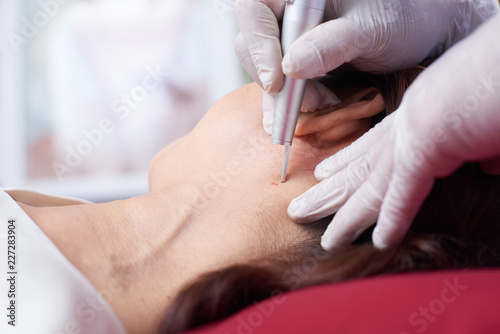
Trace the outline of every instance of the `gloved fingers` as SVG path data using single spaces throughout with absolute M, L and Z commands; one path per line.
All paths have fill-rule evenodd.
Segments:
M 360 159 L 347 168 L 314 186 L 298 197 L 291 202 L 288 208 L 288 213 L 291 218 L 298 223 L 310 223 L 337 212 L 366 179 L 369 175 L 370 171 L 367 165 L 366 157 L 360 157 Z
M 321 83 L 315 80 L 308 80 L 304 97 L 301 109 L 302 112 L 311 112 L 315 111 L 319 109 L 324 109 L 341 103 L 341 100 L 328 88 Z
M 235 42 L 234 49 L 235 53 L 240 61 L 240 62 L 250 76 L 259 86 L 263 87 L 263 86 L 257 73 L 257 70 L 254 63 L 247 46 L 244 40 L 243 36 L 240 31 L 237 37 Z
M 346 147 L 331 157 L 327 158 L 318 165 L 315 170 L 315 177 L 319 182 L 328 178 L 349 166 L 353 165 L 353 161 L 354 161 L 365 155 L 376 147 L 384 147 L 385 144 L 389 135 L 390 129 L 393 123 L 393 113 L 362 136 L 348 147 Z
M 481 163 L 481 168 L 482 170 L 485 174 L 494 176 L 496 175 L 500 175 L 500 157 L 497 157 Z
M 377 248 L 386 248 L 400 243 L 404 238 L 407 232 L 424 201 L 431 191 L 434 183 L 434 179 L 418 177 L 411 173 L 409 173 L 400 163 L 393 173 L 382 206 L 378 221 L 373 233 L 372 239 L 374 244 Z
M 354 242 L 365 229 L 376 222 L 384 197 L 386 193 L 391 175 L 391 170 L 393 151 L 391 143 L 385 140 L 383 144 L 376 147 L 371 154 L 375 156 L 373 169 L 366 180 L 353 194 L 340 209 L 325 232 L 322 239 L 322 246 L 326 251 L 330 251 L 340 246 Z
M 280 38 L 280 31 L 278 22 L 282 19 L 285 3 L 278 0 L 240 0 L 235 3 L 234 10 L 243 38 L 248 48 L 251 59 L 254 64 L 263 87 L 269 93 L 278 93 L 282 87 L 284 78 L 281 67 L 282 57 Z
M 265 131 L 268 135 L 272 135 L 273 122 L 274 116 L 274 109 L 275 95 L 273 94 L 269 94 L 265 91 L 263 91 L 262 105 L 263 111 L 263 126 Z
M 385 177 L 378 172 L 372 174 L 368 180 L 357 190 L 337 213 L 325 232 L 322 238 L 321 245 L 326 251 L 330 251 L 340 246 L 353 243 L 367 228 L 376 222 L 388 184 L 384 181 Z M 385 167 L 381 172 L 385 172 Z
M 341 18 L 329 21 L 318 26 L 312 29 L 299 38 L 289 49 L 283 59 L 282 67 L 285 74 L 294 78 L 301 79 L 310 79 L 329 72 L 335 69 L 341 65 L 358 57 L 372 42 L 353 22 L 342 16 Z

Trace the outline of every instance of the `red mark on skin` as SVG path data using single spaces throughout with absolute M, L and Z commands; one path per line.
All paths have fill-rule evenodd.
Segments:
M 272 187 L 276 187 L 279 185 L 277 183 L 273 182 L 271 184 Z

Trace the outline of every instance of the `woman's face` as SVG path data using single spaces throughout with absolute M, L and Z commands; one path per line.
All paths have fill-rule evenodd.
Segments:
M 325 111 L 301 115 L 293 144 L 286 183 L 279 183 L 284 147 L 272 144 L 270 136 L 264 132 L 262 124 L 262 90 L 256 84 L 250 84 L 231 93 L 220 100 L 214 105 L 191 133 L 166 147 L 152 160 L 149 173 L 150 192 L 155 192 L 173 189 L 199 197 L 195 204 L 196 208 L 201 214 L 210 212 L 211 217 L 218 213 L 225 212 L 233 220 L 236 216 L 241 228 L 245 220 L 249 220 L 246 236 L 251 240 L 252 231 L 266 229 L 273 224 L 280 224 L 278 228 L 279 234 L 297 235 L 302 229 L 289 219 L 286 210 L 291 200 L 317 183 L 313 172 L 317 164 L 349 144 L 369 129 L 371 116 L 383 111 L 383 103 L 377 101 L 372 109 L 366 106 L 375 99 L 363 100 L 366 96 L 374 95 L 372 90 L 355 97 L 344 97 L 342 104 Z

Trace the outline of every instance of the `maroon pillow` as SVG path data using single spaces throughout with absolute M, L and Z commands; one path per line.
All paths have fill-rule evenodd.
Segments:
M 485 270 L 446 271 L 392 275 L 314 287 L 277 296 L 248 308 L 223 321 L 192 332 L 198 334 L 226 334 L 285 333 L 289 334 L 302 333 L 382 333 L 387 334 L 450 333 L 457 334 L 464 333 L 485 334 L 500 333 L 500 269 Z

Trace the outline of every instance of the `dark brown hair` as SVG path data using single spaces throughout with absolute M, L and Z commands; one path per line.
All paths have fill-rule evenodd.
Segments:
M 316 223 L 304 227 L 309 233 L 310 239 L 288 249 L 283 250 L 272 259 L 264 259 L 256 263 L 232 266 L 222 270 L 206 274 L 180 292 L 169 308 L 160 333 L 177 333 L 225 318 L 246 307 L 276 294 L 311 286 L 377 275 L 427 270 L 500 266 L 500 178 L 484 175 L 476 164 L 468 164 L 448 178 L 437 181 L 432 192 L 421 209 L 405 239 L 400 245 L 381 250 L 375 248 L 371 242 L 372 227 L 364 232 L 354 245 L 342 247 L 329 254 L 323 251 L 319 245 L 320 237 L 333 217 L 328 217 Z M 398 108 L 404 92 L 424 67 L 413 67 L 403 71 L 383 76 L 355 74 L 342 78 L 330 79 L 338 83 L 343 82 L 345 88 L 355 91 L 361 88 L 374 86 L 384 95 L 387 111 L 374 118 L 374 124 Z

